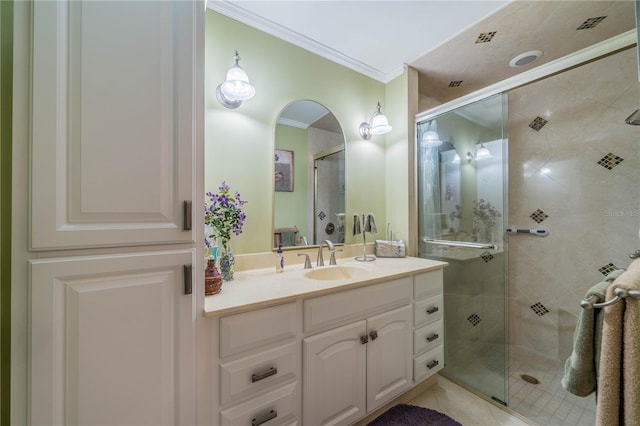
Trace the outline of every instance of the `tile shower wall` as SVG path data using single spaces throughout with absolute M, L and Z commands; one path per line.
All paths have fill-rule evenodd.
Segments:
M 627 267 L 630 261 L 627 255 L 638 248 L 640 212 L 640 127 L 625 124 L 624 119 L 640 106 L 640 85 L 638 81 L 635 49 L 629 49 L 588 64 L 518 89 L 509 93 L 509 221 L 519 227 L 547 226 L 551 234 L 544 238 L 521 235 L 509 237 L 510 340 L 512 344 L 562 360 L 570 354 L 573 334 L 580 309 L 579 302 L 590 287 L 603 279 L 609 271 Z

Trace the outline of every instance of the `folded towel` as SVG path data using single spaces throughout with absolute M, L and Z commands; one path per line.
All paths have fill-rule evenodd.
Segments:
M 587 396 L 596 390 L 597 379 L 603 315 L 602 309 L 582 309 L 579 316 L 574 335 L 573 351 L 570 357 L 566 360 L 564 374 L 561 380 L 562 387 L 569 392 L 578 396 Z M 596 298 L 595 303 L 601 303 L 605 301 L 606 290 L 614 280 L 624 272 L 623 270 L 616 270 L 607 275 L 604 281 L 593 286 L 585 295 L 585 299 Z
M 353 213 L 353 224 L 352 235 L 357 235 L 361 233 L 361 224 L 360 217 L 357 213 Z
M 365 231 L 371 233 L 377 233 L 377 229 L 374 216 L 373 213 L 369 213 L 366 217 L 365 226 Z
M 633 426 L 640 425 L 640 300 L 629 297 L 603 309 L 604 313 L 602 333 L 602 345 L 599 372 L 596 418 L 596 425 L 600 426 L 619 425 Z M 640 259 L 636 259 L 625 273 L 621 275 L 608 287 L 606 295 L 607 301 L 615 297 L 614 290 L 620 287 L 630 290 L 640 290 Z

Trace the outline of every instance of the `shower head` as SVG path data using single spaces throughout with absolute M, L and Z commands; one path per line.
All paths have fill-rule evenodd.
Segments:
M 640 125 L 640 109 L 634 111 L 630 116 L 625 119 L 625 122 L 630 125 Z

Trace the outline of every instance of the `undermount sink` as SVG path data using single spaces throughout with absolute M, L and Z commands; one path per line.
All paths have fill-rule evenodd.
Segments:
M 370 273 L 368 269 L 361 267 L 349 265 L 339 265 L 335 266 L 320 267 L 317 269 L 313 269 L 305 274 L 306 278 L 318 280 L 335 280 L 357 278 L 364 277 Z

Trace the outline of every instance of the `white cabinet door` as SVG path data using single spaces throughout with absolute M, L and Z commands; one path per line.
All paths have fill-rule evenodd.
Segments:
M 30 376 L 29 391 L 31 424 L 38 425 L 170 425 L 195 423 L 195 295 L 184 293 L 185 264 L 192 264 L 196 250 L 171 251 L 31 260 L 30 266 L 31 321 L 30 328 Z
M 194 148 L 200 135 L 203 89 L 202 53 L 204 5 L 199 1 L 58 1 L 33 2 L 31 108 L 31 222 L 30 245 L 33 250 L 150 244 L 194 241 L 194 231 L 185 231 L 184 201 L 192 200 L 194 209 L 201 207 L 202 194 L 194 194 Z
M 369 341 L 367 345 L 367 408 L 369 412 L 387 402 L 412 386 L 412 340 L 413 322 L 411 306 L 406 306 L 367 319 L 367 325 L 369 336 Z
M 302 424 L 318 426 L 323 425 L 349 425 L 366 413 L 366 344 L 361 343 L 361 337 L 366 335 L 366 322 L 363 320 L 316 335 L 304 339 L 303 347 L 304 369 L 303 414 L 304 418 Z

